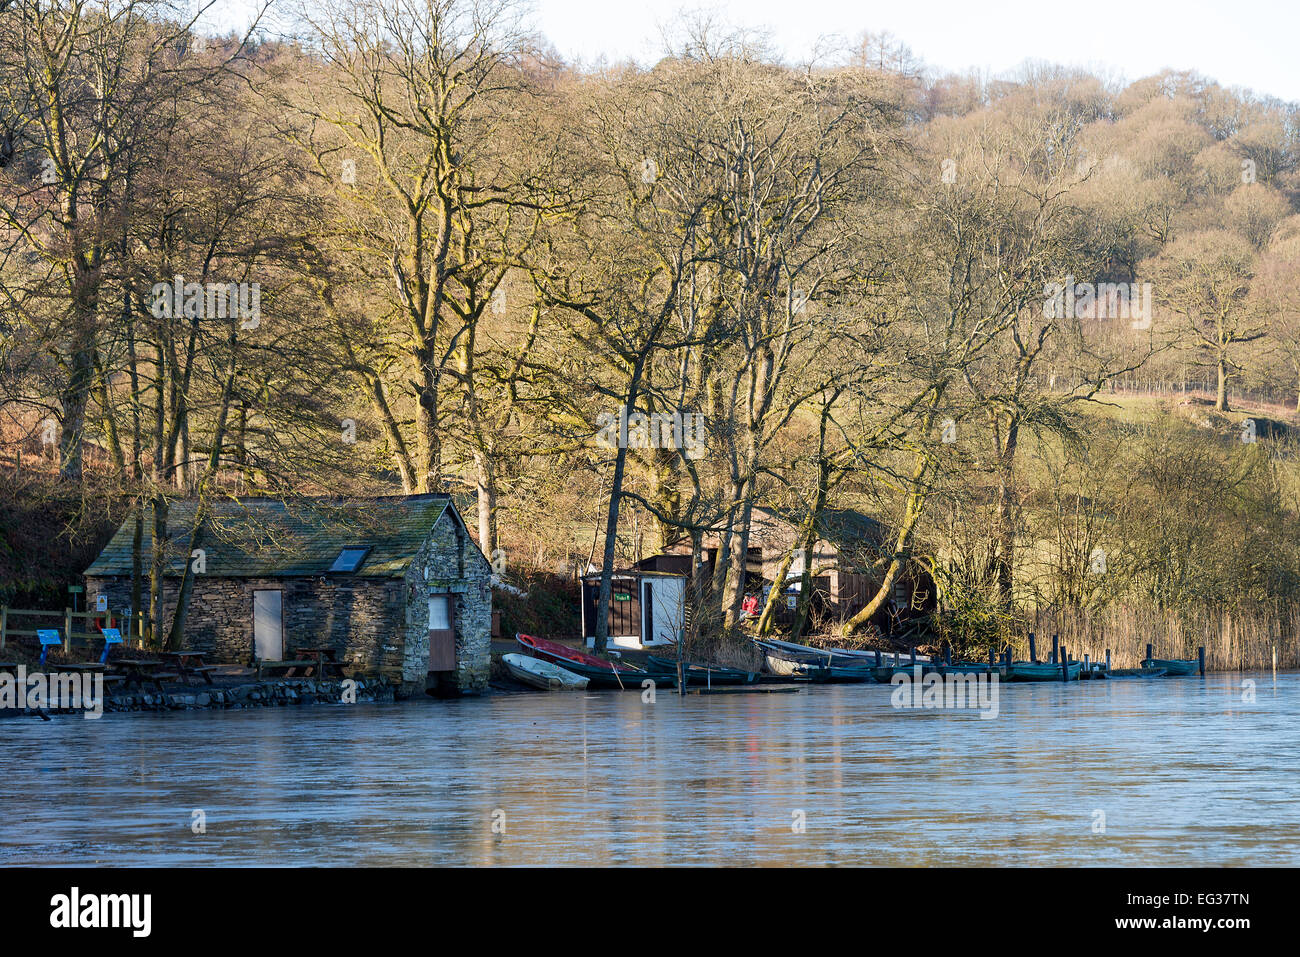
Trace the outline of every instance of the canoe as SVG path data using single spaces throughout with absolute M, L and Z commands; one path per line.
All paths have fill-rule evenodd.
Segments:
M 1156 668 L 1121 669 L 1112 669 L 1106 673 L 1108 677 L 1117 679 L 1124 678 L 1153 678 L 1164 677 L 1166 673 L 1165 668 Z
M 706 686 L 751 684 L 758 680 L 759 673 L 695 662 L 683 661 L 684 676 L 688 685 L 697 684 Z M 674 659 L 651 655 L 647 659 L 646 670 L 657 675 L 676 676 L 678 662 Z
M 675 681 L 671 676 L 656 675 L 628 664 L 608 661 L 556 642 L 524 634 L 516 634 L 516 640 L 527 651 L 538 658 L 557 664 L 567 671 L 587 679 L 591 688 L 617 688 L 625 690 L 640 690 L 642 682 L 649 678 L 660 684 L 672 685 Z
M 1021 662 L 1012 662 L 1006 680 L 1015 681 L 1063 681 L 1061 664 Z M 1068 680 L 1078 680 L 1082 667 L 1082 661 L 1073 661 L 1068 664 Z
M 1199 659 L 1148 659 L 1142 662 L 1142 669 L 1163 669 L 1168 676 L 1187 676 L 1199 674 Z
M 545 691 L 582 690 L 588 686 L 588 678 L 573 673 L 552 662 L 520 654 L 510 653 L 502 656 L 503 663 L 512 676 L 521 682 Z

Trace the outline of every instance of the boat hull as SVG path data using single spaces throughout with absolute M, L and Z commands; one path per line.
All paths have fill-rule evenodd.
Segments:
M 1044 682 L 1068 680 L 1078 680 L 1082 669 L 1082 662 L 1070 662 L 1067 667 L 1068 678 L 1063 677 L 1061 665 L 1046 663 L 1013 662 L 1007 674 L 1007 680 L 1014 681 L 1035 681 Z
M 1149 659 L 1142 662 L 1142 669 L 1163 669 L 1168 677 L 1181 676 L 1190 676 L 1199 674 L 1199 659 Z
M 683 662 L 686 684 L 707 686 L 720 685 L 741 685 L 754 683 L 759 678 L 759 673 L 692 662 Z M 658 677 L 666 676 L 676 679 L 678 661 L 656 656 L 648 656 L 647 671 Z
M 553 663 L 574 674 L 586 678 L 590 688 L 611 688 L 623 690 L 641 690 L 643 681 L 650 679 L 656 683 L 671 687 L 675 686 L 675 679 L 670 676 L 657 675 L 625 665 L 606 661 L 548 640 L 517 633 L 516 639 L 531 655 Z
M 590 679 L 572 672 L 552 662 L 519 654 L 502 655 L 502 661 L 507 670 L 516 680 L 544 691 L 584 690 L 588 685 Z

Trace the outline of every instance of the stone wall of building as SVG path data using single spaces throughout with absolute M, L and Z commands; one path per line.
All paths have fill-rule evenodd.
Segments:
M 203 652 L 217 663 L 249 663 L 253 657 L 253 592 L 260 590 L 281 590 L 284 654 L 289 657 L 296 646 L 334 647 L 338 658 L 363 674 L 382 676 L 396 682 L 403 681 L 404 641 L 399 625 L 404 615 L 403 582 L 395 579 L 371 579 L 352 576 L 331 576 L 322 581 L 316 578 L 227 579 L 198 575 L 195 579 L 186 626 L 184 648 Z M 90 577 L 86 583 L 88 607 L 93 607 L 99 594 L 107 595 L 110 610 L 126 609 L 130 600 L 130 579 Z M 171 578 L 164 584 L 164 627 L 170 627 L 176 604 L 179 581 Z
M 431 691 L 477 695 L 487 689 L 490 666 L 491 618 L 491 567 L 454 513 L 446 511 L 414 557 L 403 579 L 382 579 L 347 576 L 245 579 L 196 576 L 186 625 L 185 648 L 204 652 L 212 663 L 248 663 L 254 658 L 254 591 L 266 589 L 282 591 L 284 654 L 289 657 L 297 646 L 334 647 L 339 659 L 363 674 L 381 676 L 393 682 L 401 696 Z M 453 595 L 457 671 L 429 678 L 428 598 L 432 593 Z M 94 607 L 98 595 L 107 595 L 110 610 L 121 611 L 130 603 L 130 580 L 122 577 L 87 577 L 87 607 Z M 164 588 L 164 627 L 170 627 L 180 580 L 168 579 Z
M 478 695 L 486 690 L 490 671 L 491 631 L 491 566 L 456 517 L 449 510 L 442 517 L 410 565 L 406 578 L 406 658 L 403 669 L 407 681 L 423 685 L 428 682 L 429 690 Z M 434 594 L 450 594 L 453 598 L 453 622 L 456 652 L 456 673 L 428 677 L 428 597 Z

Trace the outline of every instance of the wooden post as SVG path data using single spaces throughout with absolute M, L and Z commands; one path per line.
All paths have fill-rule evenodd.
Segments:
M 1069 667 L 1068 654 L 1064 646 L 1061 646 L 1059 656 L 1062 673 L 1062 681 L 1068 681 Z
M 1029 632 L 1028 637 L 1030 663 L 1036 663 L 1036 657 L 1035 632 Z
M 1111 649 L 1107 648 L 1105 653 L 1106 657 L 1106 669 L 1108 673 L 1112 667 L 1111 658 Z
M 1275 642 L 1272 649 L 1272 671 L 1274 680 L 1276 680 L 1277 664 L 1277 646 Z M 2 643 L 0 643 L 0 647 L 2 647 Z
M 877 649 L 875 652 L 875 666 L 878 668 L 882 666 L 881 652 Z
M 1011 650 L 1009 646 L 1004 650 L 1004 663 L 1005 667 L 1009 670 L 1011 663 Z
M 994 666 L 995 662 L 995 653 L 993 648 L 990 644 L 988 651 L 988 664 L 991 671 Z
M 1205 647 L 1201 645 L 1198 649 L 1198 654 L 1199 672 L 1201 677 L 1205 677 L 1206 665 Z
M 63 648 L 65 655 L 70 653 L 70 644 L 72 629 L 72 608 L 65 608 L 65 626 Z
M 1149 661 L 1153 660 L 1152 653 L 1153 646 L 1150 642 L 1146 646 L 1146 660 Z
M 1090 672 L 1090 655 L 1086 652 L 1083 657 L 1083 672 Z
M 951 665 L 952 661 L 951 654 L 951 644 L 945 645 L 944 652 L 944 661 L 945 665 Z
M 1051 659 L 1053 663 L 1057 663 L 1060 659 L 1058 654 L 1059 648 L 1058 640 L 1059 636 L 1055 632 L 1052 636 L 1052 657 Z

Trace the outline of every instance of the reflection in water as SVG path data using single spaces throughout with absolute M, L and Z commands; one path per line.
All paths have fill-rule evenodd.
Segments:
M 893 710 L 887 686 L 824 686 L 798 694 L 689 696 L 661 693 L 653 706 L 637 694 L 601 693 L 170 715 L 107 715 L 100 721 L 5 719 L 0 723 L 8 779 L 0 795 L 0 864 L 229 865 L 829 864 L 952 865 L 1105 864 L 1113 865 L 1300 864 L 1300 675 L 1256 675 L 1257 701 L 1242 702 L 1241 676 L 1002 686 L 999 718 L 981 721 L 978 711 Z M 194 810 L 206 815 L 206 834 L 191 833 Z M 1104 834 L 1093 830 L 1104 812 Z

